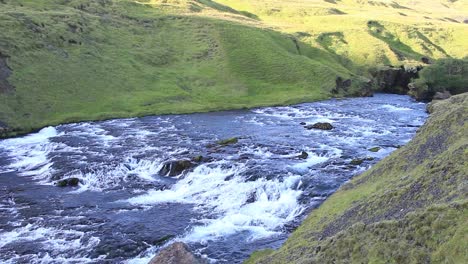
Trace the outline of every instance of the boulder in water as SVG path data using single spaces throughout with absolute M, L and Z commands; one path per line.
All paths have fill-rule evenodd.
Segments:
M 172 244 L 164 249 L 147 264 L 206 264 L 206 261 L 194 255 L 190 250 L 187 245 L 181 242 L 177 242 Z
M 190 159 L 194 162 L 202 162 L 203 160 L 203 156 L 202 155 L 198 155 L 191 158 L 193 159 Z
M 56 186 L 61 187 L 69 187 L 78 186 L 78 185 L 80 181 L 78 178 L 69 178 L 61 180 L 56 183 Z
M 356 165 L 356 166 L 360 165 L 365 161 L 362 159 L 356 158 L 358 159 L 354 159 L 349 163 L 352 165 Z
M 308 154 L 307 152 L 303 151 L 302 151 L 300 155 L 297 156 L 297 158 L 302 159 L 307 159 L 309 155 Z
M 373 152 L 377 152 L 382 148 L 380 147 L 373 147 L 367 150 L 369 150 L 369 151 Z
M 217 141 L 216 144 L 221 146 L 225 146 L 234 144 L 238 143 L 238 139 L 237 137 L 233 137 L 233 138 L 226 139 Z
M 172 177 L 180 175 L 182 172 L 195 166 L 190 160 L 177 160 L 173 161 L 169 161 L 165 163 L 159 172 L 160 175 Z
M 305 128 L 310 130 L 311 129 L 329 130 L 332 130 L 334 127 L 329 123 L 323 122 L 319 122 L 314 124 L 305 126 Z

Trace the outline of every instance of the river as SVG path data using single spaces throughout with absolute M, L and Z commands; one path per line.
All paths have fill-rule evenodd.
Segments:
M 188 243 L 192 250 L 216 263 L 240 263 L 255 250 L 267 247 L 278 248 L 306 216 L 351 177 L 364 171 L 411 139 L 426 119 L 425 104 L 415 102 L 407 96 L 378 94 L 373 97 L 332 100 L 281 107 L 270 107 L 247 110 L 181 115 L 156 116 L 70 124 L 44 128 L 38 133 L 0 141 L 0 262 L 11 263 L 147 263 L 166 242 L 181 241 Z M 166 177 L 158 173 L 166 161 L 192 158 L 203 155 L 203 161 L 193 168 L 176 177 Z M 329 131 L 305 129 L 300 123 L 312 124 L 316 122 L 330 122 L 335 128 Z M 77 177 L 81 182 L 75 187 L 57 187 L 57 180 Z M 216 141 L 233 137 L 240 138 L 235 145 L 217 146 Z M 309 156 L 305 159 L 297 158 L 304 150 Z M 352 159 L 362 159 L 362 164 L 351 164 Z M 369 151 L 373 147 L 381 147 L 377 152 Z

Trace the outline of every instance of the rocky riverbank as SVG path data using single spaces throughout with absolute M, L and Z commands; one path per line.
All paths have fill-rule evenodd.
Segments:
M 337 261 L 359 263 L 377 263 L 391 261 L 398 263 L 467 263 L 468 259 L 466 254 L 467 218 L 466 176 L 468 171 L 466 150 L 468 146 L 467 124 L 468 112 L 468 94 L 464 93 L 446 100 L 431 103 L 428 107 L 431 116 L 412 141 L 372 168 L 345 185 L 309 216 L 280 249 L 256 252 L 246 263 L 333 263 Z

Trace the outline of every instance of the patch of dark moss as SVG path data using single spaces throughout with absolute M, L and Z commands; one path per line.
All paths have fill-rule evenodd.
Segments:
M 238 143 L 239 138 L 238 137 L 235 137 L 227 139 L 217 141 L 216 144 L 221 146 L 225 146 L 234 144 Z

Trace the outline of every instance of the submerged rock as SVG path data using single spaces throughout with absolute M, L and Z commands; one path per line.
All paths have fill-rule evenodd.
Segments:
M 69 178 L 61 180 L 56 183 L 56 186 L 61 187 L 66 187 L 71 186 L 69 187 L 77 186 L 79 186 L 78 185 L 80 181 L 78 178 Z
M 217 141 L 216 144 L 221 146 L 225 146 L 234 144 L 238 143 L 238 137 L 234 137 L 232 138 L 226 139 Z
M 334 127 L 329 123 L 323 122 L 319 122 L 314 124 L 305 126 L 305 128 L 310 130 L 311 129 L 329 130 L 332 130 Z
M 364 159 L 354 159 L 349 163 L 352 165 L 357 165 L 355 166 L 360 165 L 364 162 Z
M 203 156 L 202 155 L 198 155 L 191 158 L 193 159 L 190 159 L 194 162 L 202 162 L 203 160 Z
M 164 249 L 147 264 L 204 264 L 208 263 L 208 262 L 194 255 L 190 250 L 187 245 L 181 242 L 177 242 L 172 244 Z
M 302 159 L 307 159 L 309 155 L 308 154 L 308 153 L 304 151 L 303 150 L 299 156 L 297 156 L 297 158 Z
M 195 166 L 196 165 L 189 160 L 176 160 L 174 161 L 169 161 L 165 163 L 159 172 L 159 175 L 172 177 L 177 176 L 181 174 L 186 170 L 191 168 Z
M 369 151 L 373 152 L 377 152 L 382 148 L 380 147 L 373 147 L 367 150 L 369 150 Z

